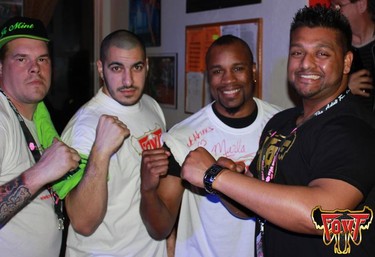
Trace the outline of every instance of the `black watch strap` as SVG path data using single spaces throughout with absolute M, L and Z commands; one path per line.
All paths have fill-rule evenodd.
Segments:
M 208 192 L 210 194 L 216 194 L 216 192 L 212 187 L 213 182 L 223 169 L 224 168 L 216 164 L 213 164 L 205 173 L 204 177 L 203 178 L 204 187 L 207 193 Z

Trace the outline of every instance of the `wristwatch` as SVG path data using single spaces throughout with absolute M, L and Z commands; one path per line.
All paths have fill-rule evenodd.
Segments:
M 212 194 L 216 194 L 216 192 L 212 187 L 213 182 L 223 169 L 224 168 L 216 164 L 213 164 L 205 173 L 203 180 L 204 187 L 207 193 Z

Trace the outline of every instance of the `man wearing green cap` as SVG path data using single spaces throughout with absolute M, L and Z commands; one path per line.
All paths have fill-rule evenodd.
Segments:
M 51 80 L 51 61 L 47 44 L 49 40 L 44 26 L 41 21 L 24 17 L 14 17 L 6 22 L 0 30 L 0 79 L 1 83 L 0 98 L 0 230 L 0 242 L 1 256 L 24 257 L 46 256 L 51 257 L 59 255 L 62 237 L 61 229 L 58 228 L 59 222 L 54 210 L 56 201 L 48 186 L 52 182 L 60 178 L 67 172 L 77 168 L 80 158 L 76 151 L 55 138 L 57 134 L 54 128 L 47 110 L 42 101 L 50 88 Z

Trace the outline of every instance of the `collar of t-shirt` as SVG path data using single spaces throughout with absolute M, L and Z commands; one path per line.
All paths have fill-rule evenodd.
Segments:
M 230 127 L 239 129 L 240 128 L 244 128 L 252 124 L 255 120 L 257 116 L 258 112 L 258 109 L 256 104 L 253 112 L 249 115 L 245 117 L 241 118 L 232 118 L 226 117 L 220 114 L 215 107 L 215 104 L 210 105 L 212 106 L 213 111 L 218 118 L 225 124 Z

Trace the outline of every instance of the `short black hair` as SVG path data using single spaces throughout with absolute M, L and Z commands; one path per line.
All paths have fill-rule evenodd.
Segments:
M 306 6 L 298 11 L 293 19 L 290 30 L 290 35 L 297 29 L 302 27 L 315 28 L 317 27 L 333 29 L 339 33 L 344 53 L 348 52 L 351 48 L 352 40 L 352 33 L 351 28 L 349 22 L 345 16 L 341 14 L 339 10 L 337 10 L 318 4 L 312 7 L 308 7 Z
M 132 49 L 136 47 L 140 47 L 142 50 L 143 54 L 143 58 L 146 58 L 146 49 L 145 45 L 141 39 L 141 38 L 137 36 L 137 35 L 130 31 L 122 29 L 114 31 L 108 35 L 102 40 L 100 48 L 100 60 L 104 63 L 108 53 L 108 51 L 111 46 L 115 46 L 119 48 L 126 49 Z
M 217 46 L 221 46 L 230 45 L 238 43 L 244 46 L 246 52 L 243 54 L 248 54 L 250 63 L 253 63 L 253 54 L 248 44 L 243 40 L 233 35 L 223 35 L 217 39 L 211 44 L 206 53 L 206 57 L 205 58 L 206 64 L 208 63 L 208 59 L 212 49 L 213 48 Z

